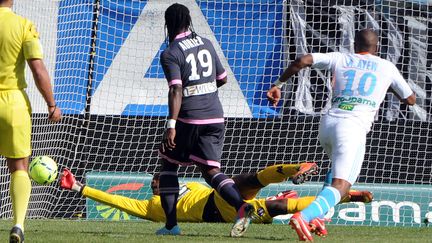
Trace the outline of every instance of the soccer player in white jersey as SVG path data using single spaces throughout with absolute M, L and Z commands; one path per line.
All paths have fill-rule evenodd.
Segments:
M 327 114 L 321 118 L 320 127 L 320 142 L 332 162 L 332 182 L 330 186 L 325 186 L 312 204 L 305 209 L 293 215 L 290 221 L 291 227 L 295 229 L 300 241 L 312 241 L 313 237 L 310 231 L 318 222 L 317 218 L 323 215 L 340 201 L 341 197 L 345 196 L 359 175 L 364 157 L 365 150 L 366 136 L 370 129 L 376 114 L 389 88 L 403 102 L 409 105 L 414 105 L 416 100 L 415 95 L 397 69 L 392 63 L 377 56 L 378 36 L 372 29 L 363 29 L 356 34 L 354 44 L 355 54 L 334 52 L 325 54 L 315 53 L 305 55 L 292 62 L 268 92 L 267 97 L 272 104 L 276 106 L 281 96 L 281 87 L 289 78 L 297 73 L 302 69 L 308 67 L 331 70 L 333 75 L 332 84 L 332 105 Z

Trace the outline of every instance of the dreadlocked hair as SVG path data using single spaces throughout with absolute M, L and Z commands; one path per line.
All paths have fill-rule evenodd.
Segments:
M 165 12 L 165 28 L 167 29 L 169 42 L 171 42 L 176 38 L 174 37 L 182 31 L 182 30 L 189 29 L 193 30 L 192 26 L 192 22 L 189 9 L 185 6 L 181 4 L 176 3 L 169 6 Z

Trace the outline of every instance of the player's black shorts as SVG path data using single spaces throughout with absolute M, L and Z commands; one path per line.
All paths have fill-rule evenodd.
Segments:
M 175 139 L 176 147 L 170 150 L 165 149 L 162 153 L 162 145 L 159 150 L 159 155 L 165 159 L 172 163 L 184 165 L 195 163 L 199 163 L 220 168 L 220 162 L 222 153 L 224 138 L 224 131 L 225 127 L 224 123 L 208 124 L 197 125 L 184 123 L 180 121 L 177 121 L 176 126 L 176 135 Z

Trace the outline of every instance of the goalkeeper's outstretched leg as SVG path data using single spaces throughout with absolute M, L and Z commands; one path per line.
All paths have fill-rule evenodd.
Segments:
M 272 183 L 280 183 L 291 178 L 294 184 L 301 184 L 308 180 L 311 175 L 316 175 L 318 172 L 318 167 L 316 163 L 312 162 L 304 162 L 306 163 L 294 164 L 279 164 L 267 167 L 257 173 L 245 174 L 236 175 L 232 178 L 239 189 L 241 194 L 245 200 L 249 200 L 255 198 L 259 191 L 266 186 Z

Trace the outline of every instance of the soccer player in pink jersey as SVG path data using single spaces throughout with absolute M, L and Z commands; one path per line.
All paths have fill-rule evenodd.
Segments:
M 169 45 L 162 53 L 160 58 L 162 67 L 169 86 L 168 98 L 169 114 L 164 140 L 159 150 L 160 159 L 162 166 L 160 176 L 160 195 L 163 209 L 166 215 L 166 225 L 155 233 L 159 235 L 180 235 L 180 229 L 177 224 L 176 204 L 179 194 L 179 186 L 177 172 L 179 165 L 195 164 L 199 167 L 206 182 L 219 192 L 222 198 L 236 209 L 238 217 L 231 230 L 231 236 L 236 237 L 242 236 L 248 227 L 253 210 L 253 206 L 244 201 L 233 179 L 221 172 L 220 167 L 224 138 L 225 125 L 222 106 L 218 96 L 218 88 L 227 82 L 227 73 L 223 67 L 211 42 L 207 39 L 194 33 L 189 9 L 183 5 L 176 3 L 167 8 L 165 15 L 165 24 L 168 34 Z

